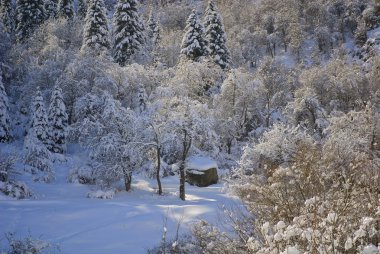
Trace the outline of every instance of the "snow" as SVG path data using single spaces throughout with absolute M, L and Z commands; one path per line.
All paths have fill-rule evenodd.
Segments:
M 147 249 L 151 248 L 160 243 L 165 218 L 169 219 L 166 225 L 168 231 L 167 238 L 171 240 L 175 236 L 177 222 L 181 221 L 181 232 L 185 232 L 194 220 L 203 219 L 216 223 L 220 206 L 238 202 L 222 192 L 222 185 L 218 184 L 211 187 L 201 188 L 194 186 L 186 185 L 186 201 L 181 201 L 178 197 L 179 180 L 178 175 L 162 179 L 164 195 L 159 197 L 155 192 L 156 181 L 138 176 L 134 176 L 131 192 L 122 191 L 122 183 L 112 199 L 94 199 L 85 197 L 89 192 L 97 190 L 95 186 L 67 182 L 67 177 L 70 169 L 82 164 L 85 152 L 80 153 L 77 148 L 69 147 L 70 153 L 75 155 L 69 155 L 66 163 L 55 163 L 54 168 L 56 175 L 55 181 L 49 184 L 31 181 L 29 176 L 21 176 L 35 195 L 35 198 L 24 200 L 17 200 L 1 196 L 0 201 L 0 235 L 9 232 L 15 232 L 21 237 L 31 235 L 49 243 L 59 245 L 62 254 L 71 253 L 93 254 L 100 253 L 110 253 L 114 254 L 123 253 L 146 253 Z M 190 161 L 197 167 L 216 167 L 216 163 L 207 158 L 195 157 Z
M 209 169 L 214 168 L 218 169 L 218 167 L 217 163 L 213 160 L 207 157 L 197 156 L 193 156 L 188 159 L 186 166 L 187 169 L 191 169 L 199 171 L 205 171 Z

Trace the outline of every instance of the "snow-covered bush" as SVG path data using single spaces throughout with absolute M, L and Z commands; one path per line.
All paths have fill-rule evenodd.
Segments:
M 98 190 L 92 191 L 87 193 L 87 197 L 90 198 L 95 199 L 93 198 L 100 199 L 113 199 L 115 195 L 115 190 L 113 189 L 109 189 L 111 190 Z
M 95 184 L 96 180 L 96 177 L 94 173 L 94 169 L 89 165 L 82 165 L 84 166 L 76 167 L 70 170 L 68 178 L 68 182 L 72 183 L 89 184 Z
M 32 195 L 28 188 L 26 184 L 20 181 L 15 181 L 15 177 L 19 172 L 15 169 L 14 165 L 18 159 L 13 155 L 11 155 L 0 152 L 0 192 L 1 192 L 8 196 L 19 199 L 27 198 Z
M 49 243 L 43 240 L 33 237 L 29 235 L 24 238 L 17 238 L 15 233 L 7 233 L 5 237 L 6 239 L 5 245 L 6 247 L 5 249 L 1 248 L 0 252 L 6 254 L 32 254 L 53 253 L 57 253 L 59 250 L 58 246 Z

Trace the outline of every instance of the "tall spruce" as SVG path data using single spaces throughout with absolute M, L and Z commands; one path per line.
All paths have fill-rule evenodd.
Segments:
M 57 0 L 46 0 L 45 3 L 46 17 L 47 19 L 52 18 L 56 18 L 58 14 L 58 9 Z
M 11 133 L 9 113 L 9 109 L 8 98 L 3 84 L 1 70 L 0 73 L 0 143 L 4 143 L 9 141 L 11 138 Z
M 10 34 L 14 31 L 15 27 L 15 21 L 14 8 L 12 2 L 12 0 L 0 0 L 0 22 L 2 22 L 4 26 L 5 30 L 8 34 Z
M 134 53 L 140 49 L 144 42 L 144 27 L 142 22 L 140 19 L 137 6 L 138 4 L 136 0 L 119 0 L 118 4 L 117 4 L 113 19 L 114 30 L 114 34 L 113 53 L 114 60 L 122 66 L 126 64 L 126 63 Z
M 218 10 L 214 0 L 210 0 L 206 9 L 205 14 L 204 24 L 206 31 L 206 38 L 209 50 L 210 55 L 217 64 L 224 68 L 228 68 L 231 62 L 231 58 L 229 50 L 227 46 L 227 38 L 224 27 L 222 18 Z
M 149 17 L 147 24 L 147 30 L 148 38 L 150 38 L 153 47 L 154 47 L 159 44 L 159 43 L 161 39 L 160 32 L 161 32 L 160 27 L 159 21 L 158 21 L 153 9 L 153 7 L 150 12 Z
M 201 23 L 195 10 L 193 10 L 187 21 L 186 29 L 185 27 L 186 32 L 183 38 L 181 48 L 181 54 L 187 57 L 187 58 L 195 61 L 199 59 L 199 57 L 206 56 L 208 53 L 206 42 L 203 37 L 204 35 L 204 29 Z
M 86 15 L 87 11 L 87 4 L 86 0 L 79 0 L 78 2 L 78 6 L 77 15 L 80 19 L 84 19 Z
M 32 130 L 39 141 L 41 141 L 43 144 L 48 145 L 49 143 L 48 128 L 48 124 L 45 106 L 44 101 L 39 88 L 37 88 L 36 96 L 35 97 L 32 103 L 32 109 L 31 107 L 32 113 L 31 126 Z
M 58 153 L 64 153 L 66 149 L 66 131 L 68 124 L 68 116 L 66 112 L 66 107 L 63 99 L 61 87 L 56 86 L 52 94 L 48 115 L 49 127 L 49 136 L 50 142 L 48 147 L 51 152 Z
M 18 41 L 21 42 L 28 38 L 40 24 L 42 24 L 45 19 L 45 9 L 44 4 L 45 4 L 43 0 L 17 0 L 16 5 L 16 16 L 17 14 L 16 22 L 17 20 L 16 34 Z
M 88 9 L 86 14 L 84 32 L 84 38 L 82 48 L 87 49 L 91 49 L 97 51 L 103 51 L 109 48 L 109 37 L 108 39 L 109 34 L 107 20 L 107 11 L 103 0 L 90 0 L 89 3 Z
M 73 0 L 59 0 L 58 7 L 58 15 L 60 18 L 69 19 L 73 18 L 74 14 Z

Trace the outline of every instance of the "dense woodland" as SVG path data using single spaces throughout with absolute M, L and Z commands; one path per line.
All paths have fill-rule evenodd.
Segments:
M 149 252 L 158 253 L 379 253 L 380 235 L 380 54 L 380 0 L 210 0 L 155 1 L 117 0 L 0 0 L 0 142 L 4 144 L 0 158 L 0 191 L 16 199 L 32 196 L 26 184 L 18 180 L 19 174 L 29 174 L 37 181 L 54 182 L 54 162 L 65 160 L 68 145 L 77 145 L 89 152 L 86 161 L 69 172 L 68 181 L 95 185 L 106 191 L 122 179 L 125 191 L 130 191 L 134 175 L 141 174 L 157 179 L 157 195 L 163 194 L 160 178 L 178 173 L 181 199 L 185 201 L 185 162 L 190 155 L 199 155 L 212 157 L 225 172 L 222 178 L 228 192 L 239 197 L 246 206 L 224 208 L 224 218 L 231 229 L 225 231 L 205 221 L 195 224 L 189 234 L 178 238 L 174 244 L 168 240 Z M 8 152 L 7 147 L 23 147 L 18 152 Z M 22 164 L 22 172 L 15 166 Z

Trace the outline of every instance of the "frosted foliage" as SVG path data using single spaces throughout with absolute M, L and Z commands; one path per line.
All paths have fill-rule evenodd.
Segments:
M 91 49 L 98 53 L 108 48 L 109 46 L 109 40 L 108 36 L 109 36 L 107 20 L 107 11 L 104 4 L 104 0 L 93 0 L 88 2 L 89 4 L 85 20 L 84 33 L 82 48 L 85 49 Z
M 228 68 L 231 62 L 231 58 L 229 50 L 227 46 L 227 36 L 226 36 L 222 18 L 215 4 L 214 0 L 210 0 L 207 8 L 205 12 L 205 17 L 204 26 L 206 30 L 205 34 L 210 56 L 214 59 L 215 62 L 223 68 Z
M 139 148 L 132 142 L 136 141 L 139 134 L 138 121 L 133 111 L 123 108 L 119 102 L 115 100 L 109 95 L 106 94 L 101 97 L 87 95 L 77 101 L 75 113 L 81 115 L 78 122 L 73 126 L 77 133 L 80 144 L 85 147 L 92 149 L 90 155 L 95 172 L 97 183 L 104 187 L 108 187 L 117 180 L 124 179 L 127 189 L 127 184 L 130 184 L 132 172 L 137 169 L 142 157 Z M 84 112 L 90 110 L 91 114 L 81 114 Z
M 56 153 L 63 153 L 66 149 L 66 129 L 68 125 L 68 116 L 66 112 L 66 107 L 62 95 L 62 90 L 57 85 L 54 90 L 52 95 L 48 114 L 49 126 L 49 137 L 50 141 L 49 146 L 49 150 Z
M 155 46 L 159 44 L 161 40 L 161 34 L 160 36 L 161 31 L 159 21 L 158 21 L 154 11 L 152 7 L 152 10 L 150 11 L 149 18 L 147 23 L 148 31 L 148 39 L 149 37 L 152 42 L 152 44 Z
M 52 158 L 50 153 L 45 144 L 42 143 L 37 137 L 33 131 L 30 131 L 26 137 L 24 141 L 24 147 L 25 151 L 24 162 L 26 166 L 26 170 L 30 171 L 31 173 L 35 175 L 34 180 L 38 181 L 51 182 L 54 178 L 54 174 L 52 170 Z
M 45 19 L 45 15 L 44 0 L 17 0 L 16 5 L 17 25 L 16 30 L 16 34 L 19 41 L 23 41 L 23 40 L 31 35 L 34 31 Z
M 255 228 L 262 228 L 257 234 L 258 238 L 250 238 L 245 245 L 252 253 L 271 253 L 276 251 L 287 253 L 295 248 L 301 253 L 312 253 L 315 249 L 320 253 L 362 253 L 368 250 L 377 253 L 376 240 L 380 233 L 377 224 L 379 214 L 380 202 L 376 188 L 370 187 L 376 185 L 379 178 L 379 163 L 377 156 L 379 149 L 377 145 L 380 135 L 378 130 L 379 118 L 374 106 L 369 106 L 361 111 L 353 111 L 331 119 L 326 138 L 316 143 L 310 136 L 296 129 L 274 126 L 273 130 L 264 135 L 258 144 L 247 146 L 240 162 L 240 179 L 234 188 L 237 194 L 245 201 L 256 221 Z
M 87 0 L 79 0 L 78 3 L 78 12 L 77 10 L 78 15 L 81 19 L 85 18 L 87 10 Z
M 4 25 L 5 31 L 6 32 L 9 34 L 13 32 L 15 27 L 15 19 L 14 21 L 15 16 L 13 8 L 13 5 L 11 0 L 0 0 L 0 19 Z
M 74 15 L 74 11 L 73 0 L 59 0 L 58 7 L 58 13 L 59 17 L 63 18 L 68 19 L 72 18 Z
M 47 0 L 45 1 L 46 17 L 49 18 L 56 18 L 58 13 L 58 6 L 56 0 Z
M 185 30 L 186 31 L 182 41 L 181 48 L 181 54 L 192 60 L 198 60 L 199 57 L 206 56 L 208 53 L 206 42 L 203 37 L 204 35 L 204 29 L 201 23 L 195 10 L 193 10 L 188 19 L 187 24 Z
M 9 114 L 8 98 L 3 85 L 1 71 L 0 72 L 0 143 L 4 142 L 8 142 L 11 138 L 11 128 Z
M 133 54 L 141 48 L 144 43 L 144 27 L 142 22 L 140 19 L 136 0 L 120 0 L 116 6 L 116 9 L 113 18 L 113 26 L 114 24 L 113 32 L 114 36 L 113 49 L 113 54 L 115 61 L 121 65 L 125 65 L 127 61 Z
M 31 124 L 31 128 L 30 132 L 34 133 L 36 138 L 44 144 L 48 144 L 49 140 L 47 139 L 49 138 L 48 131 L 48 124 L 46 111 L 45 106 L 45 104 L 40 90 L 38 90 L 34 99 L 32 103 L 31 111 L 32 113 Z

